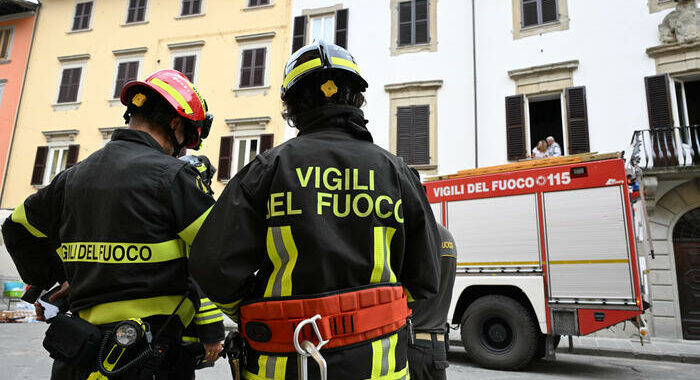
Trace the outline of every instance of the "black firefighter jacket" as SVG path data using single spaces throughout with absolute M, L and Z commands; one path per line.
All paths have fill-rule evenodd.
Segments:
M 196 170 L 188 164 L 166 154 L 158 143 L 146 132 L 127 129 L 115 131 L 111 142 L 76 165 L 58 174 L 49 185 L 27 198 L 3 224 L 2 231 L 9 252 L 23 280 L 30 284 L 48 288 L 57 281 L 67 280 L 70 285 L 70 309 L 93 324 L 100 325 L 128 319 L 171 314 L 187 292 L 189 296 L 178 309 L 177 314 L 184 327 L 192 322 L 198 326 L 199 336 L 203 341 L 212 342 L 223 338 L 223 316 L 206 303 L 188 274 L 188 249 L 214 201 L 205 191 Z
M 421 184 L 402 160 L 374 144 L 359 111 L 344 114 L 342 109 L 329 117 L 319 116 L 312 127 L 302 126 L 299 136 L 258 156 L 231 180 L 202 226 L 193 244 L 190 258 L 192 275 L 208 296 L 225 313 L 236 320 L 241 301 L 268 297 L 310 295 L 371 284 L 401 282 L 409 298 L 424 299 L 436 294 L 438 287 L 438 258 L 439 235 L 434 218 Z M 396 334 L 335 356 L 328 354 L 329 379 L 401 378 L 405 373 L 405 346 L 397 343 Z M 248 359 L 245 378 L 296 378 L 295 357 L 277 357 L 252 354 Z M 397 339 L 405 343 L 405 328 Z

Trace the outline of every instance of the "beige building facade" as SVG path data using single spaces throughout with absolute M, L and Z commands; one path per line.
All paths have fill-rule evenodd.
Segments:
M 283 68 L 289 55 L 291 0 L 53 0 L 44 2 L 34 41 L 34 53 L 30 59 L 26 83 L 1 203 L 2 208 L 13 208 L 31 193 L 44 186 L 59 172 L 103 147 L 115 129 L 125 127 L 123 116 L 124 109 L 118 98 L 120 87 L 129 80 L 140 79 L 159 69 L 176 68 L 190 77 L 206 99 L 214 118 L 211 132 L 200 151 L 187 153 L 207 155 L 219 169 L 218 178 L 212 186 L 219 195 L 226 182 L 257 153 L 282 142 L 286 124 L 281 116 L 282 104 L 279 97 Z

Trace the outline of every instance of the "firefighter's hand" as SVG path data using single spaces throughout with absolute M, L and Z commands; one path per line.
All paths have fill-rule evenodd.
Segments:
M 44 310 L 44 309 L 38 301 L 34 303 L 36 316 L 36 320 L 39 321 L 45 321 Z
M 67 297 L 68 295 L 69 289 L 69 285 L 67 281 L 64 281 L 61 285 L 60 289 L 54 293 L 54 294 L 49 297 L 49 302 L 54 303 L 55 300 Z
M 216 361 L 219 357 L 223 349 L 223 341 L 212 343 L 204 343 L 205 354 L 206 352 L 205 359 L 206 361 L 212 363 Z

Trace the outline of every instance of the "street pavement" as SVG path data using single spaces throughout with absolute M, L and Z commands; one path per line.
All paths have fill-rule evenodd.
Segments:
M 448 379 L 533 379 L 662 379 L 666 380 L 683 379 L 700 379 L 700 365 L 671 362 L 557 353 L 557 361 L 537 361 L 525 370 L 520 372 L 511 372 L 488 370 L 477 367 L 468 361 L 462 347 L 453 346 L 448 356 L 451 364 L 448 373 Z M 7 380 L 34 379 L 48 379 L 50 374 L 51 360 L 42 346 L 42 342 L 46 325 L 42 323 L 28 324 L 0 324 L 0 379 Z M 197 379 L 213 379 L 229 380 L 230 376 L 227 364 L 220 360 L 214 368 L 204 370 L 197 372 Z

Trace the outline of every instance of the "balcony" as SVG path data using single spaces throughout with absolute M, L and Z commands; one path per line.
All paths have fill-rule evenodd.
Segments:
M 700 168 L 700 125 L 691 126 L 658 128 L 634 131 L 627 157 L 631 158 L 630 163 L 638 166 L 646 171 L 657 171 L 662 172 L 670 170 L 678 170 L 684 168 L 691 168 L 696 169 Z

